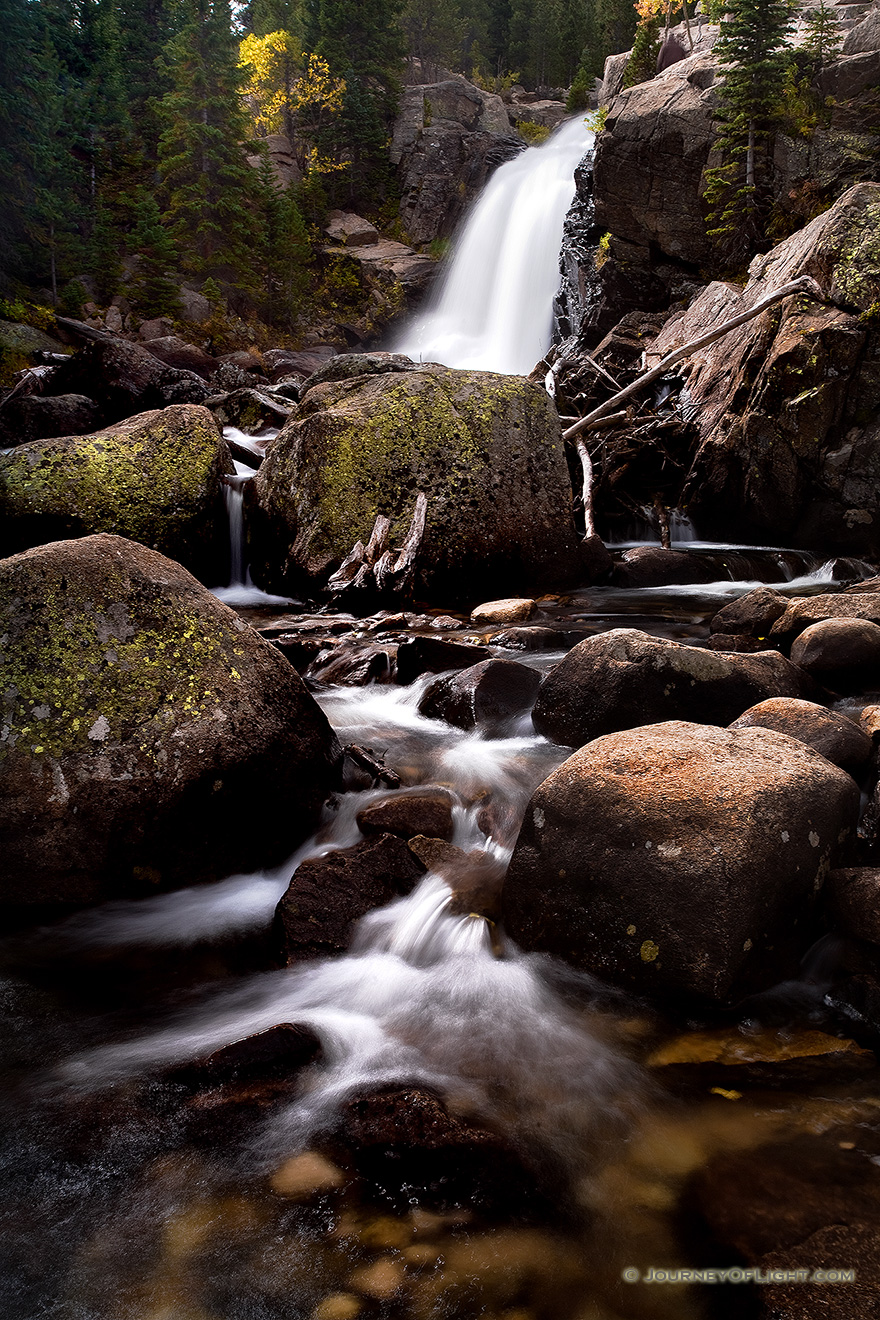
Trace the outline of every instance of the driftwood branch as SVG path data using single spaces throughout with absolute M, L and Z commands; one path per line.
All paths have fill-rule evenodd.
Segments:
M 586 443 L 583 438 L 578 437 L 575 443 L 582 466 L 583 474 L 582 498 L 585 527 L 584 540 L 596 535 L 592 512 L 592 482 L 593 474 L 592 461 L 588 451 Z
M 661 545 L 663 549 L 671 550 L 671 534 L 668 509 L 663 502 L 661 495 L 657 493 L 654 498 L 653 503 L 659 526 Z
M 564 438 L 569 439 L 584 431 L 594 429 L 594 424 L 619 407 L 622 402 L 631 397 L 664 374 L 673 366 L 696 351 L 713 343 L 760 314 L 779 301 L 794 294 L 806 293 L 823 302 L 824 297 L 817 283 L 810 276 L 802 276 L 778 289 L 757 302 L 754 306 L 711 331 L 667 354 L 657 366 L 648 371 L 563 432 Z
M 392 520 L 381 514 L 377 517 L 368 544 L 358 541 L 337 571 L 328 579 L 327 588 L 335 594 L 365 592 L 404 594 L 410 588 L 415 571 L 416 561 L 426 527 L 427 496 L 419 491 L 409 530 L 402 549 L 391 549 L 388 545 Z

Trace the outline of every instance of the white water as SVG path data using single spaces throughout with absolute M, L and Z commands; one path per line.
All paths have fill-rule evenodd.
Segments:
M 212 589 L 212 593 L 224 603 L 232 607 L 293 604 L 290 598 L 271 595 L 256 587 L 251 580 L 246 561 L 246 550 L 243 519 L 243 497 L 245 484 L 254 477 L 256 471 L 238 460 L 233 460 L 235 475 L 224 483 L 224 493 L 229 523 L 230 563 L 230 580 L 228 585 Z M 244 443 L 256 453 L 262 452 L 258 445 L 258 439 L 232 428 L 224 428 L 224 434 L 228 436 L 232 432 L 239 443 Z
M 564 218 L 575 196 L 574 170 L 595 137 L 586 128 L 582 118 L 564 123 L 543 146 L 529 149 L 497 170 L 462 226 L 435 308 L 409 326 L 395 349 L 418 360 L 439 362 L 450 367 L 492 370 L 507 374 L 528 374 L 546 353 L 551 341 L 553 299 L 560 284 L 559 258 Z

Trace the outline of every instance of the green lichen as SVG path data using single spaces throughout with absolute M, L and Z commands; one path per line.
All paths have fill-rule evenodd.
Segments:
M 176 549 L 194 515 L 202 508 L 216 478 L 219 451 L 218 436 L 212 425 L 190 418 L 168 422 L 160 412 L 148 427 L 58 440 L 42 440 L 23 445 L 0 459 L 0 515 L 7 521 L 45 517 L 66 521 L 72 530 L 81 532 L 111 532 L 163 549 Z
M 880 298 L 880 201 L 868 204 L 858 217 L 853 217 L 853 223 L 841 248 L 835 264 L 834 282 L 844 302 L 865 311 Z
M 376 516 L 382 512 L 393 519 L 392 542 L 406 534 L 417 490 L 430 485 L 433 496 L 467 503 L 485 472 L 499 415 L 523 395 L 522 381 L 492 377 L 490 382 L 481 373 L 461 373 L 455 378 L 421 376 L 416 389 L 407 376 L 383 392 L 375 407 L 365 410 L 360 399 L 353 399 L 349 408 L 331 405 L 329 448 L 321 469 L 320 488 L 315 493 L 323 536 L 332 548 L 350 547 L 356 539 L 368 536 Z M 327 414 L 321 414 L 321 429 L 329 427 Z
M 220 622 L 166 599 L 145 623 L 133 620 L 131 611 L 121 602 L 104 606 L 85 599 L 72 600 L 63 582 L 50 585 L 42 602 L 27 609 L 14 595 L 0 612 L 0 692 L 3 701 L 0 722 L 0 761 L 14 748 L 57 758 L 75 751 L 133 741 L 150 757 L 177 725 L 208 715 L 220 705 L 219 683 L 236 675 L 235 663 L 242 652 Z

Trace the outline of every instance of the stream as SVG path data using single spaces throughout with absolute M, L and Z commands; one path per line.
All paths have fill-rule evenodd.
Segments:
M 4 1074 L 3 1316 L 10 1320 L 282 1320 L 343 1320 L 357 1316 L 604 1320 L 749 1314 L 748 1288 L 628 1288 L 622 1270 L 707 1264 L 698 1227 L 678 1210 L 682 1190 L 720 1154 L 803 1133 L 833 1134 L 842 1123 L 878 1124 L 880 1100 L 874 1073 L 843 1083 L 740 1093 L 735 1104 L 700 1085 L 685 1096 L 665 1086 L 656 1049 L 706 1024 L 677 1022 L 544 956 L 522 953 L 483 917 L 453 913 L 446 881 L 429 872 L 411 894 L 363 918 L 348 956 L 279 968 L 272 930 L 273 912 L 299 862 L 358 842 L 357 812 L 387 789 L 346 792 L 328 806 L 321 829 L 276 869 L 134 902 L 115 902 L 3 940 Z M 313 686 L 341 741 L 373 748 L 400 775 L 404 792 L 423 784 L 444 785 L 454 800 L 454 842 L 480 865 L 506 866 L 529 795 L 569 752 L 535 735 L 528 715 L 492 739 L 418 714 L 423 678 L 411 685 Z M 497 1134 L 536 1177 L 506 1209 L 479 1191 L 392 1185 L 353 1169 L 330 1188 L 286 1194 L 284 1169 L 318 1145 L 350 1098 L 397 1085 L 441 1096 L 450 1112 Z M 770 576 L 790 595 L 821 590 L 834 570 L 800 553 L 714 546 L 727 575 L 711 585 L 632 591 L 590 588 L 542 600 L 536 622 L 559 629 L 559 650 L 515 655 L 545 669 L 582 635 L 632 625 L 661 636 L 699 642 L 715 609 Z M 189 1064 L 281 1022 L 307 1029 L 319 1039 L 322 1053 L 282 1087 L 195 1090 L 181 1081 Z M 813 962 L 799 987 L 783 987 L 765 1022 L 752 1006 L 732 1029 L 780 1034 L 790 1043 L 804 1030 L 838 1031 Z M 305 608 L 267 598 L 240 579 L 238 608 L 264 628 Z M 373 639 L 368 620 L 324 616 L 353 650 Z M 712 1265 L 737 1263 L 710 1253 Z

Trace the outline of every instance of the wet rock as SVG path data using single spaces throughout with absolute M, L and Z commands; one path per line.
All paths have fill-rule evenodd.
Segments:
M 212 392 L 200 376 L 191 371 L 169 366 L 141 346 L 121 339 L 106 337 L 86 344 L 54 373 L 51 382 L 52 394 L 82 394 L 95 401 L 101 410 L 103 424 L 107 425 L 146 411 L 178 404 L 201 404 Z
M 686 1213 L 702 1217 L 716 1250 L 732 1252 L 749 1267 L 805 1271 L 854 1269 L 856 1282 L 832 1286 L 775 1282 L 758 1289 L 759 1316 L 768 1320 L 812 1320 L 819 1314 L 831 1320 L 865 1320 L 876 1315 L 876 1299 L 880 1276 L 877 1246 L 880 1223 L 880 1172 L 876 1161 L 880 1146 L 875 1122 L 826 1123 L 824 1130 L 761 1146 L 756 1150 L 725 1152 L 715 1157 L 696 1175 L 686 1196 Z
M 31 394 L 8 399 L 0 409 L 0 442 L 5 447 L 45 438 L 85 433 L 100 426 L 100 410 L 93 400 L 78 394 L 54 396 Z
M 853 938 L 880 945 L 880 869 L 865 867 L 835 869 L 830 873 L 826 888 L 826 903 L 830 918 L 837 929 Z
M 806 628 L 792 644 L 791 660 L 820 682 L 838 691 L 858 691 L 880 688 L 880 625 L 864 618 L 838 618 L 822 620 Z
M 707 561 L 687 552 L 668 550 L 659 547 L 643 546 L 624 552 L 621 561 L 613 570 L 613 580 L 616 585 L 628 588 L 643 588 L 679 584 L 706 583 L 716 580 L 717 569 Z
M 187 1085 L 200 1087 L 265 1078 L 288 1077 L 317 1058 L 321 1052 L 321 1041 L 309 1027 L 294 1024 L 283 1023 L 220 1048 L 205 1058 L 170 1069 L 167 1075 L 170 1079 Z
M 816 1030 L 725 1029 L 713 1031 L 691 1032 L 663 1044 L 648 1057 L 647 1066 L 657 1070 L 661 1083 L 676 1090 L 709 1090 L 716 1086 L 726 1091 L 750 1088 L 775 1089 L 833 1084 L 876 1069 L 876 1059 L 872 1051 L 861 1047 L 853 1041 Z
M 400 792 L 379 801 L 371 803 L 358 813 L 356 819 L 359 829 L 366 835 L 389 833 L 408 840 L 420 835 L 450 841 L 453 833 L 452 799 L 446 790 L 420 791 L 414 792 Z
M 247 433 L 256 433 L 268 427 L 279 428 L 284 425 L 292 410 L 291 402 L 273 392 L 247 388 L 233 391 L 224 395 L 213 396 L 205 403 L 222 426 L 233 426 Z
M 434 680 L 426 690 L 419 703 L 418 711 L 430 718 L 443 720 L 463 729 L 478 728 L 489 736 L 501 736 L 518 716 L 525 714 L 532 708 L 540 685 L 540 675 L 535 669 L 509 660 L 489 659 L 457 673 Z
M 810 699 L 816 694 L 812 680 L 778 653 L 766 651 L 755 654 L 720 654 L 653 637 L 632 629 L 616 629 L 582 641 L 543 680 L 533 712 L 535 730 L 559 744 L 577 747 L 596 737 L 649 722 L 676 719 L 727 725 L 754 704 L 773 696 L 786 696 Z
M 566 642 L 566 635 L 552 628 L 543 626 L 527 626 L 510 628 L 491 635 L 488 639 L 489 644 L 515 650 L 534 651 L 564 649 Z
M 254 580 L 273 588 L 322 582 L 349 554 L 356 542 L 368 543 L 377 511 L 391 518 L 390 545 L 401 546 L 410 527 L 417 491 L 428 494 L 427 523 L 416 561 L 416 591 L 470 597 L 489 588 L 550 584 L 580 574 L 579 542 L 568 515 L 571 493 L 558 416 L 544 390 L 520 378 L 423 365 L 413 370 L 381 373 L 314 386 L 273 444 L 257 476 L 247 489 L 245 502 Z
M 469 855 L 461 849 L 442 838 L 419 834 L 409 838 L 408 843 L 411 850 L 428 871 L 439 874 L 446 878 L 454 873 L 458 873 L 466 866 Z
M 505 600 L 488 602 L 476 607 L 470 614 L 470 622 L 475 625 L 494 624 L 499 625 L 521 623 L 531 618 L 536 610 L 535 600 L 522 598 L 510 598 Z
M 845 619 L 864 620 L 880 626 L 880 592 L 847 592 L 836 594 L 825 594 L 791 600 L 782 616 L 778 617 L 770 629 L 769 640 L 774 645 L 788 648 L 804 630 L 813 624 L 828 619 L 841 620 Z
M 476 850 L 464 855 L 463 859 L 441 871 L 454 892 L 449 911 L 457 915 L 484 917 L 494 923 L 501 918 L 501 901 L 506 867 L 497 857 L 481 850 Z
M 373 683 L 391 683 L 395 676 L 396 647 L 387 645 L 379 645 L 348 647 L 337 643 L 334 650 L 320 656 L 312 663 L 308 676 L 326 685 L 339 684 L 349 686 L 363 686 Z
M 180 405 L 142 414 L 90 435 L 33 441 L 0 458 L 0 554 L 11 554 L 38 544 L 101 532 L 114 532 L 169 555 L 208 582 L 220 580 L 228 554 L 228 519 L 223 496 L 222 475 L 233 470 L 229 451 L 209 411 L 196 405 Z
M 452 1114 L 439 1096 L 420 1086 L 400 1086 L 355 1096 L 345 1104 L 335 1126 L 315 1143 L 341 1163 L 352 1164 L 364 1178 L 390 1194 L 417 1196 L 420 1204 L 442 1208 L 463 1204 L 482 1213 L 514 1215 L 528 1208 L 538 1210 L 541 1200 L 532 1177 L 518 1153 L 501 1137 L 475 1121 Z
M 769 587 L 760 587 L 722 607 L 710 621 L 710 632 L 714 634 L 750 634 L 757 638 L 765 639 L 774 622 L 784 614 L 791 603 L 789 598 Z
M 146 344 L 147 351 L 160 360 L 170 366 L 195 373 L 203 379 L 208 380 L 218 368 L 218 360 L 210 354 L 174 335 L 151 338 Z
M 327 957 L 345 952 L 350 945 L 355 923 L 370 911 L 413 889 L 424 869 L 402 840 L 389 833 L 367 839 L 351 848 L 335 851 L 301 862 L 276 910 L 275 929 L 279 946 L 288 965 L 315 956 Z
M 537 789 L 529 804 L 504 887 L 503 910 L 508 932 L 523 948 L 549 951 L 607 980 L 647 993 L 695 996 L 721 1003 L 786 978 L 809 937 L 808 920 L 815 896 L 859 817 L 859 791 L 850 776 L 798 741 L 765 729 L 727 730 L 672 721 L 610 735 L 581 748 Z
M 2 902 L 17 905 L 92 902 L 210 880 L 276 863 L 314 829 L 324 799 L 334 786 L 341 751 L 325 717 L 284 658 L 175 562 L 122 537 L 99 535 L 35 548 L 0 563 L 0 689 L 5 693 L 0 760 L 0 850 L 4 855 Z
M 733 729 L 759 727 L 768 728 L 796 739 L 812 747 L 834 764 L 855 775 L 864 767 L 872 752 L 872 741 L 855 722 L 843 715 L 812 702 L 778 696 L 762 702 L 746 711 L 729 726 Z
M 468 667 L 491 657 L 491 653 L 487 647 L 463 642 L 454 642 L 445 639 L 419 636 L 399 644 L 397 654 L 397 682 L 406 686 L 422 675 L 428 673 L 441 673 L 450 670 Z

